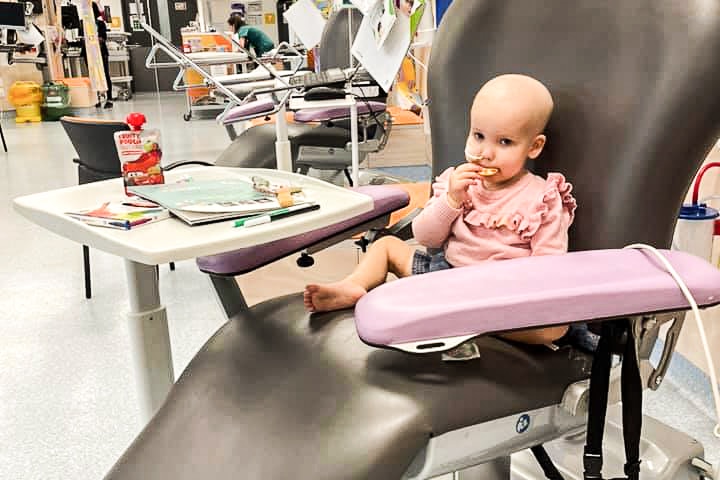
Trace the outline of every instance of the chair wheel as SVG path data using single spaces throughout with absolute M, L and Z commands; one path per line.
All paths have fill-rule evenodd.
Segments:
M 299 267 L 305 268 L 314 265 L 314 258 L 308 254 L 306 253 L 302 253 L 300 257 L 296 260 L 296 262 Z
M 191 114 L 189 113 L 187 113 L 183 115 L 183 119 L 186 121 L 190 121 L 191 117 Z

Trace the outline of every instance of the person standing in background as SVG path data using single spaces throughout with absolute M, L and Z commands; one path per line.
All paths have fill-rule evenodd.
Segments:
M 259 57 L 268 52 L 274 48 L 274 44 L 271 38 L 262 30 L 252 26 L 248 26 L 242 16 L 238 13 L 232 13 L 228 20 L 228 25 L 232 28 L 233 32 L 238 38 L 241 46 L 246 49 L 252 47 L 256 56 Z
M 112 86 L 109 69 L 109 53 L 107 45 L 107 25 L 97 2 L 93 0 L 92 4 L 93 16 L 96 23 L 97 34 L 107 86 L 107 93 L 106 102 L 103 108 L 113 108 L 112 97 Z

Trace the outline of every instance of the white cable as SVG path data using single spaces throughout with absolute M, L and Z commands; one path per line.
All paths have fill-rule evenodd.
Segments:
M 652 252 L 663 264 L 678 285 L 691 307 L 697 324 L 706 359 L 708 365 L 711 387 L 715 403 L 716 417 L 718 421 L 714 428 L 713 432 L 716 437 L 720 438 L 720 393 L 718 390 L 718 382 L 712 357 L 698 306 L 694 298 L 685 283 L 670 263 L 661 252 L 649 245 L 643 244 L 632 244 L 623 248 L 629 248 L 647 250 Z

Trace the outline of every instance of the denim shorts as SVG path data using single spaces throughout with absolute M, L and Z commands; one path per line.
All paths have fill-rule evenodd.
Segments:
M 429 254 L 420 250 L 415 250 L 412 262 L 412 275 L 416 275 L 453 268 L 453 266 L 449 264 L 445 258 L 444 252 L 434 253 L 436 254 Z
M 600 336 L 590 331 L 586 323 L 575 323 L 570 325 L 566 334 L 557 341 L 555 343 L 559 345 L 568 344 L 590 353 L 595 352 L 597 348 Z

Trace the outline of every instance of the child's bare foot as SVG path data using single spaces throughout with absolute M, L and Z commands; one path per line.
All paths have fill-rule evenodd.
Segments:
M 347 280 L 328 284 L 310 284 L 306 286 L 304 293 L 304 304 L 307 310 L 311 312 L 320 312 L 338 310 L 349 307 L 354 306 L 361 297 L 367 293 L 365 289 L 358 285 Z

